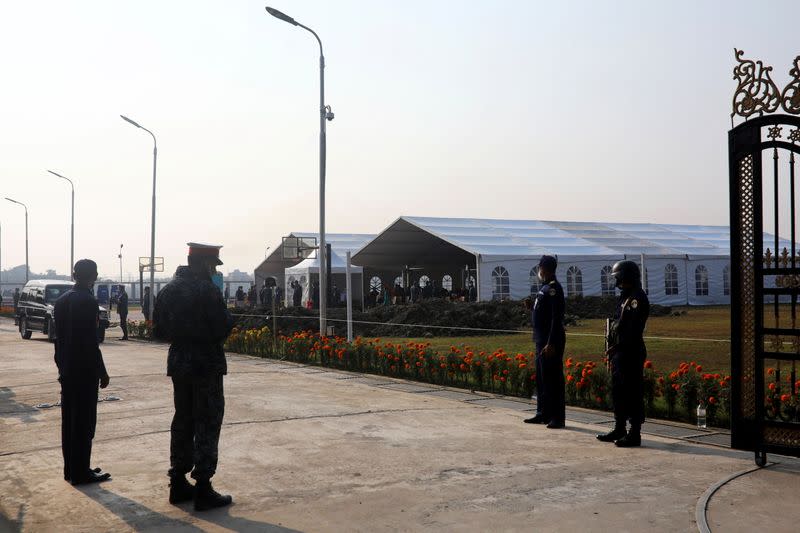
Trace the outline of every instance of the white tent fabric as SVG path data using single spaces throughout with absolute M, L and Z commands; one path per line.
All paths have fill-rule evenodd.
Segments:
M 535 270 L 539 257 L 544 254 L 558 256 L 559 262 L 557 274 L 566 291 L 586 295 L 602 295 L 603 268 L 609 269 L 614 262 L 625 259 L 643 263 L 647 273 L 647 288 L 652 302 L 667 305 L 698 305 L 725 304 L 730 302 L 729 249 L 729 229 L 725 226 L 662 224 L 606 223 L 526 220 L 501 220 L 465 218 L 402 217 L 387 228 L 387 234 L 400 220 L 475 256 L 478 271 L 479 299 L 506 298 L 518 299 L 529 295 L 535 282 Z M 396 244 L 410 245 L 399 232 L 396 241 L 382 233 L 358 252 L 366 259 L 387 252 Z M 774 248 L 774 236 L 764 233 L 764 246 Z M 778 247 L 791 249 L 790 241 L 780 238 Z
M 303 289 L 303 296 L 302 301 L 304 302 L 310 299 L 310 281 L 313 275 L 319 275 L 320 269 L 320 263 L 315 250 L 312 255 L 294 266 L 285 269 L 286 290 L 286 294 L 291 294 L 291 285 L 292 281 L 299 281 Z M 346 260 L 341 257 L 336 253 L 331 251 L 331 275 L 342 274 L 346 274 Z M 363 270 L 361 267 L 351 264 L 351 269 L 352 281 L 354 285 L 362 283 L 361 279 Z M 344 286 L 340 288 L 344 291 Z

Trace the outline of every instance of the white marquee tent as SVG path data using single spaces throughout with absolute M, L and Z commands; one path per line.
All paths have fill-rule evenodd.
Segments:
M 286 271 L 312 258 L 301 259 L 295 258 L 284 258 L 283 241 L 272 249 L 270 254 L 255 268 L 255 284 L 260 287 L 267 279 L 272 278 L 278 286 L 286 290 L 288 286 Z M 348 251 L 354 253 L 375 236 L 371 234 L 356 234 L 326 233 L 326 240 L 331 246 L 332 260 L 337 257 L 343 261 Z M 293 232 L 286 236 L 310 240 L 314 239 L 318 240 L 318 233 L 310 232 Z M 361 291 L 361 277 L 359 269 L 358 274 L 353 275 L 354 284 L 358 284 L 354 292 L 355 299 L 359 299 Z M 284 300 L 288 305 L 291 300 L 291 292 L 284 292 Z M 344 283 L 338 286 L 344 291 Z M 307 293 L 302 301 L 306 302 Z M 318 266 L 314 274 L 318 275 Z M 337 284 L 342 280 L 336 280 Z
M 320 269 L 319 260 L 315 251 L 313 254 L 296 265 L 285 269 L 285 294 L 292 294 L 291 284 L 294 280 L 300 282 L 303 289 L 302 301 L 306 303 L 310 298 L 311 281 L 318 278 Z M 345 295 L 346 281 L 346 261 L 336 253 L 331 251 L 331 275 L 333 282 L 342 294 Z M 351 264 L 351 278 L 353 287 L 354 301 L 361 301 L 363 284 L 362 277 L 362 268 Z
M 646 285 L 652 302 L 667 305 L 705 305 L 730 303 L 729 231 L 727 226 L 620 223 L 565 222 L 528 220 L 500 220 L 463 218 L 403 217 L 395 221 L 354 255 L 352 261 L 364 267 L 366 276 L 379 275 L 390 277 L 405 265 L 419 265 L 420 275 L 430 270 L 432 280 L 443 273 L 457 279 L 455 270 L 467 266 L 475 269 L 478 281 L 478 299 L 508 298 L 519 299 L 528 295 L 537 284 L 535 267 L 542 254 L 556 255 L 559 261 L 557 274 L 568 295 L 614 295 L 613 281 L 607 274 L 614 262 L 624 259 L 634 260 L 646 269 Z M 774 242 L 774 237 L 765 233 L 764 244 Z M 792 248 L 790 242 L 782 239 L 779 246 Z

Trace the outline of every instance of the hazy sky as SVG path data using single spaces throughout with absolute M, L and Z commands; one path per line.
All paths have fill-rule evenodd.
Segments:
M 328 127 L 328 232 L 378 232 L 400 215 L 728 224 L 727 145 L 735 46 L 775 67 L 773 77 L 781 88 L 800 46 L 797 30 L 800 2 L 666 1 L 338 1 L 273 0 L 273 5 L 318 31 L 326 48 L 326 96 L 337 117 Z M 185 242 L 193 240 L 223 244 L 224 270 L 252 270 L 284 234 L 318 229 L 318 52 L 312 35 L 266 15 L 263 1 L 239 0 L 42 1 L 5 3 L 0 21 L 2 80 L 0 84 L 0 194 L 29 204 L 31 269 L 66 271 L 69 259 L 69 185 L 44 172 L 51 168 L 76 182 L 76 258 L 95 258 L 103 275 L 118 276 L 117 247 L 124 242 L 124 275 L 136 275 L 137 256 L 149 256 L 152 142 L 149 136 L 118 118 L 124 113 L 156 133 L 159 145 L 156 255 L 165 255 L 168 272 L 185 261 Z M 3 268 L 24 263 L 23 209 L 0 200 Z

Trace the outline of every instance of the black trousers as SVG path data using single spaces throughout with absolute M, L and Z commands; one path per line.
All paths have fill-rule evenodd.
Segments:
M 127 338 L 128 336 L 127 321 L 127 313 L 123 315 L 120 315 L 120 326 L 122 330 L 123 336 L 123 338 Z
M 223 375 L 196 377 L 172 377 L 175 412 L 171 427 L 170 464 L 169 477 L 177 477 L 192 472 L 191 477 L 199 481 L 208 481 L 215 473 L 218 460 L 218 444 L 224 411 Z
M 629 420 L 632 427 L 640 427 L 645 418 L 644 411 L 644 383 L 643 374 L 645 358 L 638 354 L 626 354 L 618 353 L 611 358 L 612 382 L 612 399 L 614 407 L 614 414 L 616 422 L 623 425 Z
M 537 395 L 537 415 L 541 415 L 545 420 L 557 423 L 565 423 L 565 389 L 563 369 L 563 363 L 564 343 L 553 345 L 554 353 L 547 357 L 540 354 L 545 345 L 537 343 L 536 350 L 536 373 Z
M 97 379 L 84 379 L 61 380 L 62 444 L 62 452 L 64 463 L 64 478 L 76 481 L 88 475 L 90 468 L 90 462 L 92 443 L 95 433 L 97 414 L 97 404 L 99 384 Z

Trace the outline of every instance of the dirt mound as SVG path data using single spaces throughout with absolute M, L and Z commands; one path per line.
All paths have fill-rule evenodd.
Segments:
M 363 311 L 353 311 L 354 334 L 367 337 L 482 336 L 530 328 L 530 316 L 520 301 L 497 301 L 470 303 L 455 302 L 439 299 L 430 299 L 415 304 L 392 306 L 380 306 Z M 580 319 L 605 318 L 613 314 L 616 303 L 615 298 L 588 297 L 567 299 L 567 325 L 574 324 Z M 302 308 L 286 308 L 279 311 L 278 330 L 283 334 L 318 328 L 318 311 L 312 311 Z M 240 316 L 269 314 L 265 309 L 235 310 L 240 327 L 247 328 L 267 326 L 272 328 L 272 321 L 259 317 Z M 335 327 L 337 335 L 346 332 L 346 312 L 344 308 L 331 308 L 328 314 L 330 325 Z M 671 309 L 654 305 L 651 312 L 654 316 L 668 315 Z

